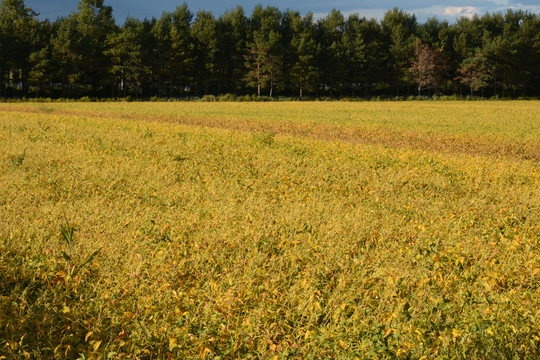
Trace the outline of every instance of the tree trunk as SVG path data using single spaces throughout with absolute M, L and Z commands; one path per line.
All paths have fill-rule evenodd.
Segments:
M 125 99 L 126 95 L 126 89 L 124 77 L 124 69 L 122 69 L 122 73 L 121 86 L 123 92 L 123 96 Z
M 26 78 L 26 72 L 24 68 L 21 68 L 21 78 L 23 94 L 26 95 L 28 90 L 28 88 Z
M 506 69 L 503 74 L 502 92 L 502 97 L 505 97 L 506 81 Z
M 299 91 L 300 101 L 302 99 L 303 95 L 303 90 L 301 85 Z
M 257 63 L 257 86 L 258 90 L 257 94 L 260 98 L 261 87 L 260 74 L 260 65 L 261 64 Z

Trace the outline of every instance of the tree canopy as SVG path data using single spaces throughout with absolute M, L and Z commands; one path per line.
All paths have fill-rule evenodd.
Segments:
M 217 17 L 209 11 L 191 12 L 185 3 L 170 12 L 164 12 L 161 18 L 139 19 L 128 17 L 121 26 L 115 24 L 112 7 L 105 5 L 103 0 L 81 0 L 73 14 L 53 21 L 40 21 L 37 14 L 21 0 L 2 0 L 0 6 L 0 97 L 126 97 L 186 97 L 221 94 L 283 96 L 354 97 L 456 94 L 476 96 L 540 96 L 540 16 L 534 13 L 512 10 L 459 19 L 453 24 L 433 18 L 423 23 L 418 22 L 415 15 L 396 8 L 389 10 L 381 20 L 369 19 L 355 13 L 347 17 L 337 9 L 317 20 L 311 13 L 304 15 L 292 10 L 282 11 L 275 7 L 257 5 L 250 16 L 239 6 Z

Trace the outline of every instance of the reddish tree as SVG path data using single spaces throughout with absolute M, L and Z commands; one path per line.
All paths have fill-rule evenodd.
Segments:
M 417 39 L 414 50 L 415 56 L 412 61 L 412 65 L 409 70 L 414 81 L 417 85 L 418 95 L 420 95 L 422 90 L 429 89 L 433 87 L 437 82 L 436 71 L 437 52 L 431 49 L 428 44 L 422 44 L 420 40 Z

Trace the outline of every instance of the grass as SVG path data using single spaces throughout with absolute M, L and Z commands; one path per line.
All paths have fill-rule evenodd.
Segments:
M 0 358 L 222 358 L 284 359 L 305 358 L 379 359 L 383 358 L 534 359 L 540 357 L 540 102 L 421 103 L 111 103 L 1 104 L 0 110 Z

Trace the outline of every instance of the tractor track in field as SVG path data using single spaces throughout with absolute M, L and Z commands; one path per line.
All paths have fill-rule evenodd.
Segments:
M 307 124 L 299 122 L 282 122 L 240 119 L 186 117 L 179 115 L 170 115 L 122 114 L 114 113 L 65 110 L 26 108 L 11 106 L 0 106 L 0 112 L 29 113 L 48 115 L 63 115 L 95 118 L 169 123 L 256 133 L 266 133 L 281 136 L 287 136 L 300 137 L 328 141 L 339 141 L 356 144 L 380 145 L 390 147 L 450 153 L 477 156 L 499 157 L 520 160 L 531 160 L 540 163 L 540 141 L 514 141 L 510 139 L 503 139 L 487 135 L 479 135 L 474 137 L 461 135 L 452 135 L 429 132 L 419 132 L 408 130 L 400 130 L 381 128 L 367 128 L 363 127 L 316 124 Z

